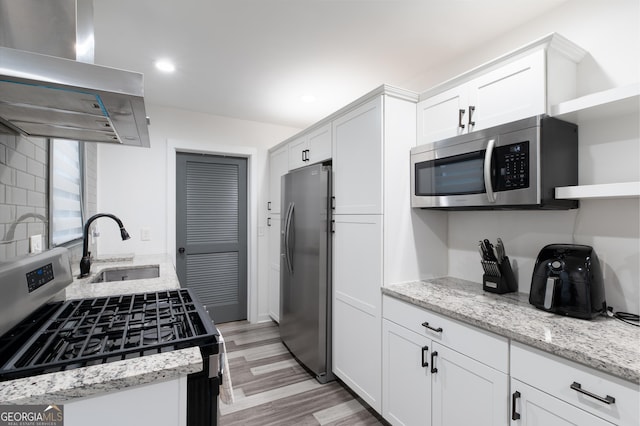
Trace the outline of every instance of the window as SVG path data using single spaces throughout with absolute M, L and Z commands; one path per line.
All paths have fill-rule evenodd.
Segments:
M 80 142 L 60 139 L 50 139 L 50 230 L 51 246 L 54 247 L 81 238 L 83 234 L 83 180 L 82 176 L 83 164 L 83 146 Z

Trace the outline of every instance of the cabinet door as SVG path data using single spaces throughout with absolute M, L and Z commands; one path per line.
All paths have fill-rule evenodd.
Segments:
M 515 379 L 511 379 L 512 404 L 515 404 L 511 408 L 511 426 L 518 426 L 610 426 L 613 424 L 595 416 L 539 390 L 523 383 Z
M 308 160 L 307 164 L 312 164 L 332 158 L 332 138 L 331 125 L 330 123 L 309 133 L 307 146 L 308 152 Z
M 507 375 L 437 343 L 433 343 L 430 361 L 432 370 L 432 426 L 452 426 L 477 425 L 508 426 L 508 400 L 509 384 Z
M 431 395 L 431 380 L 429 366 L 429 356 L 430 340 L 390 321 L 383 319 L 382 356 L 383 417 L 393 425 L 405 425 L 428 426 L 431 422 L 431 411 L 430 407 Z
M 268 256 L 269 262 L 268 291 L 268 312 L 270 316 L 274 321 L 279 322 L 280 308 L 280 230 L 281 228 L 280 215 L 270 215 L 270 225 L 268 228 L 268 248 L 269 252 Z
M 308 140 L 306 136 L 303 136 L 299 138 L 288 143 L 288 149 L 289 150 L 288 157 L 288 162 L 290 171 L 291 170 L 307 165 L 306 158 L 306 151 L 308 147 Z
M 382 214 L 382 190 L 383 186 L 382 177 L 382 138 L 383 134 L 382 123 L 383 112 L 382 101 L 382 96 L 364 104 L 333 121 L 333 162 L 334 182 L 335 214 Z
M 268 206 L 270 214 L 279 214 L 281 208 L 280 203 L 281 199 L 280 195 L 281 191 L 281 177 L 289 171 L 288 161 L 289 157 L 288 146 L 284 146 L 270 153 L 269 162 L 270 174 L 269 201 Z
M 472 114 L 472 119 L 475 123 L 471 130 L 477 130 L 544 113 L 546 112 L 546 97 L 545 50 L 540 50 L 477 78 L 468 83 L 469 89 L 469 105 L 475 106 L 475 110 Z
M 381 296 L 380 289 L 382 281 L 382 215 L 363 216 L 355 215 L 335 215 L 333 250 L 333 373 L 342 380 L 376 411 L 381 412 Z
M 417 129 L 418 145 L 435 141 L 465 133 L 467 132 L 467 119 L 468 115 L 467 88 L 466 84 L 449 90 L 424 100 L 417 104 Z M 459 112 L 464 109 L 463 113 Z

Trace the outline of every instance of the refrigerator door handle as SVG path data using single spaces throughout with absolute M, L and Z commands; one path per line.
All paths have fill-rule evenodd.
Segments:
M 284 245 L 285 257 L 289 273 L 293 273 L 293 261 L 292 248 L 290 243 L 292 232 L 292 228 L 291 228 L 293 217 L 294 207 L 294 203 L 290 203 L 287 210 L 285 219 L 284 240 Z

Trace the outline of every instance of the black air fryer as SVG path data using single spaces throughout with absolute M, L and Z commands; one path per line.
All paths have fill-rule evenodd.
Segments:
M 533 273 L 529 299 L 530 303 L 540 309 L 562 315 L 585 319 L 591 319 L 605 311 L 606 307 L 604 287 L 602 270 L 597 256 L 593 248 L 585 245 L 563 244 L 552 244 L 544 247 L 538 255 Z

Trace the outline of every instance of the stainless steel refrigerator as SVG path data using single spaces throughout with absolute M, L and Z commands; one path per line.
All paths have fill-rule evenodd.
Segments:
M 280 257 L 280 334 L 283 342 L 293 355 L 322 383 L 333 380 L 331 357 L 331 167 L 317 164 L 290 172 L 282 177 L 282 207 Z

